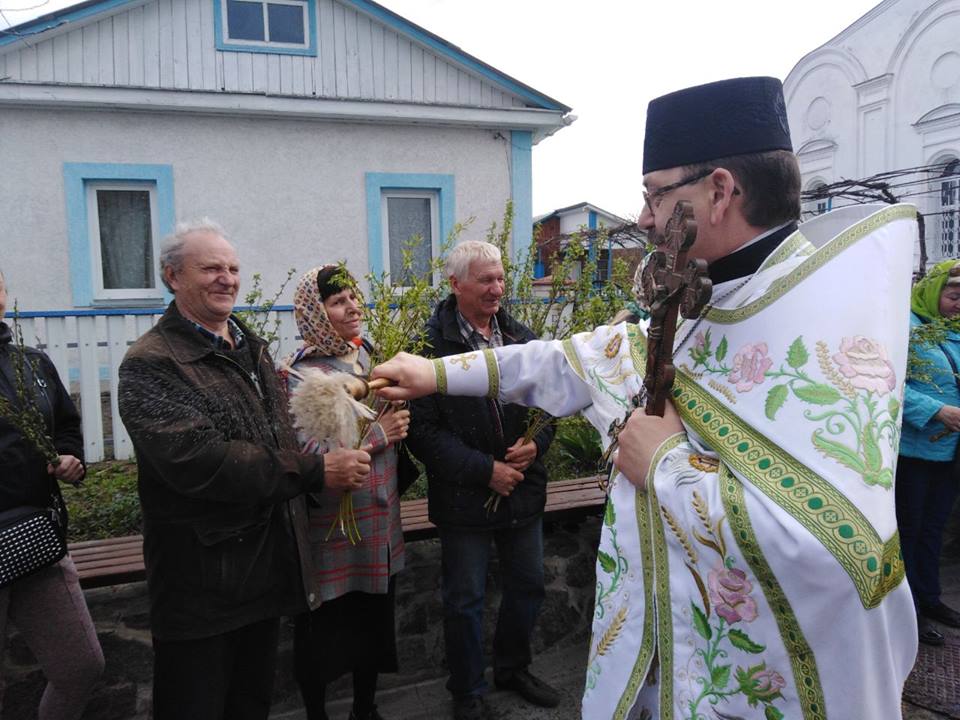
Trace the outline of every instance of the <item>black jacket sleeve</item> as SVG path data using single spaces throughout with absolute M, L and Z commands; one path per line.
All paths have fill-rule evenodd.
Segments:
M 62 455 L 72 455 L 84 461 L 84 445 L 81 426 L 81 418 L 76 407 L 58 374 L 53 362 L 44 354 L 38 353 L 38 368 L 47 385 L 46 392 L 51 406 L 52 420 L 52 438 L 58 453 Z

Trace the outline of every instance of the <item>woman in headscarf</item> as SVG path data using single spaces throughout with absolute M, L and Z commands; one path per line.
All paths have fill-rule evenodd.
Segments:
M 960 317 L 960 261 L 948 260 L 938 264 L 914 286 L 911 297 L 912 327 L 936 323 L 945 325 L 941 342 L 914 342 L 912 350 L 921 363 L 915 377 L 908 377 L 905 391 L 902 432 L 896 480 L 896 511 L 905 570 L 917 606 L 920 642 L 941 646 L 945 638 L 931 621 L 938 621 L 950 627 L 960 628 L 960 613 L 941 602 L 939 563 L 944 529 L 958 492 L 958 478 L 955 460 L 960 430 L 960 395 L 958 371 L 960 364 L 960 326 L 942 322 Z
M 309 497 L 310 537 L 314 571 L 322 592 L 322 606 L 297 618 L 295 630 L 295 672 L 306 707 L 308 720 L 326 720 L 325 685 L 348 672 L 353 674 L 354 699 L 350 720 L 382 720 L 374 701 L 379 672 L 397 672 L 394 618 L 394 577 L 405 564 L 397 480 L 397 443 L 406 437 L 410 412 L 389 406 L 377 420 L 371 422 L 360 444 L 373 456 L 368 483 L 351 495 L 360 541 L 341 532 L 337 520 L 342 494 L 325 490 Z M 337 265 L 326 265 L 307 272 L 299 282 L 294 299 L 295 315 L 304 344 L 287 362 L 296 372 L 315 367 L 326 373 L 341 372 L 367 377 L 370 370 L 371 344 L 361 337 L 362 307 L 354 291 L 355 282 Z M 331 441 L 299 435 L 303 452 L 323 453 L 332 448 Z M 295 372 L 287 374 L 288 389 L 292 392 L 298 382 Z

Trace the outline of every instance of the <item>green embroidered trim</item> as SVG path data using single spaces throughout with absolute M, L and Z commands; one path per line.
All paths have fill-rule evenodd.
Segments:
M 436 377 L 436 392 L 440 394 L 446 394 L 448 385 L 447 384 L 447 376 L 445 366 L 442 358 L 432 359 L 432 361 Z
M 799 230 L 788 237 L 762 264 L 758 271 L 762 271 L 782 262 L 798 252 L 802 247 L 805 252 L 802 254 L 810 254 L 814 249 Z
M 586 375 L 580 359 L 572 340 L 568 338 L 562 341 L 562 346 L 566 359 L 578 377 L 586 382 Z
M 613 714 L 614 720 L 623 720 L 633 707 L 641 688 L 646 680 L 653 660 L 654 646 L 657 636 L 653 626 L 657 613 L 653 593 L 653 586 L 658 574 L 666 575 L 666 571 L 654 573 L 653 545 L 651 533 L 651 512 L 648 502 L 648 493 L 638 489 L 636 496 L 637 527 L 640 538 L 640 553 L 643 563 L 643 635 L 640 641 L 640 650 L 630 672 L 630 677 Z M 665 455 L 687 438 L 681 432 L 666 439 L 657 450 L 649 467 L 656 468 Z M 663 526 L 661 525 L 659 542 L 663 541 Z M 669 595 L 665 607 L 670 608 Z M 661 682 L 667 681 L 661 672 Z M 621 478 L 620 482 L 628 482 L 626 478 Z M 648 483 L 647 487 L 653 487 Z
M 732 324 L 753 316 L 770 305 L 842 252 L 878 228 L 894 220 L 916 218 L 916 210 L 913 205 L 893 205 L 880 211 L 849 228 L 812 254 L 792 271 L 786 275 L 774 281 L 762 296 L 742 307 L 734 309 L 710 309 L 703 317 L 712 322 L 720 324 Z
M 851 578 L 866 609 L 876 607 L 888 592 L 903 579 L 903 563 L 897 559 L 899 539 L 895 535 L 884 543 L 864 515 L 838 490 L 780 448 L 769 447 L 769 441 L 705 391 L 682 370 L 678 370 L 672 395 L 674 403 L 683 420 L 715 450 L 726 464 L 746 477 L 780 507 L 804 526 L 835 558 Z
M 803 720 L 826 720 L 825 701 L 814 654 L 807 642 L 790 604 L 766 559 L 758 542 L 750 520 L 742 485 L 726 466 L 720 466 L 720 490 L 727 518 L 735 540 L 751 570 L 759 582 L 767 602 L 774 614 L 783 644 L 789 655 L 793 672 L 794 682 L 802 708 Z
M 635 370 L 642 379 L 646 372 L 646 337 L 637 325 L 633 324 L 627 324 L 626 326 L 631 358 Z
M 488 387 L 487 396 L 498 400 L 500 392 L 500 385 L 499 368 L 495 354 L 492 349 L 484 349 L 483 356 L 486 364 L 488 380 Z
M 674 714 L 674 647 L 667 548 L 663 522 L 659 511 L 660 507 L 655 490 L 652 484 L 646 489 L 650 504 L 651 522 L 653 528 L 654 566 L 656 594 L 655 607 L 656 612 L 658 656 L 660 664 L 660 720 L 673 720 Z M 653 520 L 653 508 L 657 508 L 656 520 Z

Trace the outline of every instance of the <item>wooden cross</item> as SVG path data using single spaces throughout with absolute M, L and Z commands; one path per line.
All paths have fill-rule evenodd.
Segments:
M 712 283 L 707 276 L 707 264 L 704 260 L 686 258 L 697 237 L 697 225 L 693 218 L 692 205 L 686 201 L 678 201 L 662 235 L 654 234 L 651 240 L 656 249 L 648 255 L 638 273 L 639 277 L 638 301 L 650 311 L 650 323 L 647 334 L 646 370 L 642 389 L 631 400 L 632 407 L 622 420 L 612 422 L 607 432 L 612 441 L 604 455 L 604 460 L 608 461 L 617 444 L 617 438 L 634 410 L 643 407 L 647 415 L 663 416 L 668 393 L 674 381 L 673 348 L 678 315 L 688 319 L 699 317 L 711 297 Z M 601 486 L 605 491 L 614 472 L 611 465 L 606 482 L 601 481 Z
M 647 357 L 644 387 L 646 394 L 645 411 L 647 415 L 663 416 L 666 399 L 674 381 L 673 348 L 678 316 L 689 319 L 699 317 L 712 295 L 712 283 L 707 276 L 707 263 L 699 259 L 688 259 L 688 252 L 697 240 L 697 227 L 690 202 L 678 201 L 662 235 L 656 234 L 651 238 L 656 250 L 649 255 L 643 267 L 641 277 L 641 303 L 649 309 L 651 320 L 647 336 Z

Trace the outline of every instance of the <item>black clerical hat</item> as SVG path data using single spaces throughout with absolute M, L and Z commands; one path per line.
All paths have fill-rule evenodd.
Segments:
M 781 81 L 771 77 L 747 77 L 725 80 L 680 90 L 651 100 L 647 110 L 642 173 L 704 162 L 724 157 L 776 150 L 792 150 Z

